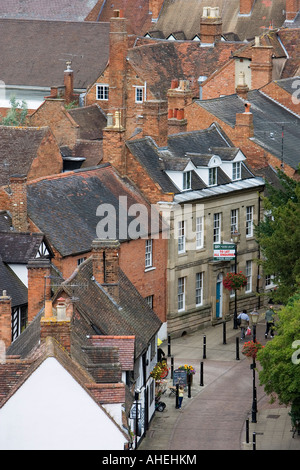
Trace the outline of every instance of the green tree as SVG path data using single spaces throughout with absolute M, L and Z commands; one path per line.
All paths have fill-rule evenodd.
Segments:
M 290 405 L 299 402 L 300 396 L 300 295 L 298 294 L 289 300 L 287 305 L 278 312 L 278 321 L 276 324 L 276 334 L 272 341 L 268 342 L 265 347 L 258 352 L 257 359 L 262 368 L 259 372 L 259 376 L 260 384 L 264 386 L 265 391 L 272 399 L 278 397 L 281 404 Z
M 27 105 L 26 101 L 22 100 L 21 102 L 17 100 L 15 96 L 11 96 L 10 101 L 10 106 L 11 106 L 5 117 L 2 118 L 1 123 L 2 125 L 9 126 L 22 126 L 26 124 L 26 122 L 28 111 Z
M 300 239 L 300 182 L 290 178 L 281 171 L 277 171 L 281 185 L 280 189 L 273 187 L 267 183 L 266 186 L 268 196 L 263 199 L 263 203 L 267 216 L 255 229 L 256 238 L 261 248 L 262 254 L 261 262 L 265 274 L 274 275 L 278 288 L 274 295 L 276 300 L 284 303 L 299 289 L 300 269 L 300 257 L 299 253 Z

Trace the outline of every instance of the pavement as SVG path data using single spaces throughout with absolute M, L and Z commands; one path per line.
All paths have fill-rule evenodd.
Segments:
M 241 353 L 244 340 L 240 340 L 240 330 L 234 329 L 232 320 L 225 323 L 201 329 L 196 332 L 171 340 L 170 353 L 174 362 L 174 369 L 184 364 L 193 365 L 196 371 L 191 388 L 190 396 L 185 392 L 182 409 L 176 409 L 176 396 L 170 392 L 169 387 L 173 385 L 170 372 L 164 384 L 165 392 L 160 399 L 166 403 L 164 412 L 156 412 L 142 441 L 137 450 L 147 451 L 237 450 L 300 450 L 300 436 L 292 437 L 289 408 L 276 402 L 270 405 L 270 397 L 266 395 L 262 386 L 260 387 L 257 370 L 253 379 L 252 361 Z M 256 329 L 256 338 L 263 344 L 273 339 L 264 339 L 265 325 L 264 317 L 261 313 Z M 256 423 L 252 413 L 253 385 L 256 387 L 257 401 Z M 161 346 L 167 357 L 168 353 L 167 342 Z M 168 367 L 171 367 L 171 357 L 168 357 Z

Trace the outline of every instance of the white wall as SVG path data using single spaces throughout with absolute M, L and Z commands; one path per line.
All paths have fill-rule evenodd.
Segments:
M 0 450 L 111 450 L 118 449 L 123 450 L 126 438 L 115 424 L 63 367 L 59 363 L 55 358 L 47 358 L 0 410 Z

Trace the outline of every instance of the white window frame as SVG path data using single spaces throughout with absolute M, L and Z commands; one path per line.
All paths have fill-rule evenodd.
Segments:
M 186 221 L 182 220 L 178 222 L 178 253 L 185 253 L 186 249 L 185 238 L 185 222 Z
M 144 101 L 144 86 L 136 86 L 135 89 L 135 102 L 138 103 L 143 103 Z
M 185 171 L 187 172 L 183 172 L 183 190 L 190 190 L 191 188 L 192 172 L 190 171 Z
M 232 167 L 232 179 L 233 181 L 242 179 L 241 178 L 241 162 L 233 162 Z
M 216 243 L 220 243 L 221 241 L 221 213 L 216 213 L 214 214 L 213 231 L 213 242 Z
M 179 278 L 178 279 L 178 283 L 177 300 L 177 304 L 178 310 L 179 312 L 185 310 L 185 295 L 186 279 L 185 277 L 181 277 Z
M 96 99 L 100 101 L 108 101 L 109 97 L 109 85 L 104 83 L 101 83 L 96 85 Z
M 209 168 L 209 175 L 208 182 L 208 186 L 213 186 L 217 185 L 217 167 L 211 167 L 213 168 Z
M 200 249 L 204 247 L 204 216 L 198 216 L 200 217 L 196 217 L 196 249 Z
M 152 310 L 153 308 L 154 295 L 149 295 L 151 296 L 147 296 L 145 299 L 148 305 Z
M 231 212 L 230 226 L 231 228 L 231 236 L 236 230 L 238 233 L 238 228 L 239 210 L 237 209 L 232 209 Z
M 145 241 L 145 268 L 149 268 L 153 266 L 153 243 L 152 239 L 149 239 Z
M 245 288 L 245 292 L 247 293 L 252 292 L 252 260 L 248 260 L 247 262 L 246 260 L 246 272 L 247 284 Z
M 196 290 L 195 294 L 196 302 L 196 306 L 204 305 L 203 304 L 203 281 L 204 275 L 203 277 L 203 272 L 198 272 L 200 273 L 196 273 Z
M 247 206 L 246 209 L 246 237 L 252 237 L 253 235 L 253 224 L 254 210 L 254 206 Z

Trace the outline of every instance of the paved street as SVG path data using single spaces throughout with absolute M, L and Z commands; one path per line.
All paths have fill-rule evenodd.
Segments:
M 258 404 L 257 423 L 252 423 L 252 395 L 253 375 L 250 367 L 251 361 L 240 353 L 238 360 L 236 354 L 236 339 L 240 332 L 233 329 L 231 321 L 226 323 L 226 344 L 223 344 L 223 324 L 208 328 L 171 341 L 171 354 L 174 358 L 174 368 L 187 363 L 195 367 L 196 373 L 193 377 L 193 383 L 190 399 L 185 392 L 182 411 L 175 408 L 175 396 L 169 396 L 168 392 L 161 398 L 168 405 L 163 413 L 156 412 L 148 431 L 138 450 L 276 450 L 300 450 L 300 436 L 292 437 L 290 419 L 287 408 L 276 403 L 271 405 L 262 387 L 258 385 L 258 376 L 256 371 L 257 400 Z M 264 340 L 265 321 L 260 319 L 257 329 L 257 340 L 263 343 L 272 339 Z M 203 361 L 203 385 L 200 385 L 200 365 Z M 204 334 L 206 339 L 206 358 L 203 360 L 203 344 Z M 249 441 L 246 443 L 246 422 L 247 418 L 249 423 Z M 163 344 L 163 349 L 167 355 L 167 344 Z M 243 342 L 239 340 L 239 350 L 241 351 Z M 169 377 L 167 386 L 173 384 Z M 253 435 L 255 431 L 255 444 L 253 444 Z M 170 357 L 167 362 L 170 366 Z

